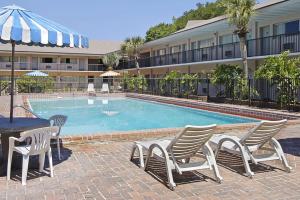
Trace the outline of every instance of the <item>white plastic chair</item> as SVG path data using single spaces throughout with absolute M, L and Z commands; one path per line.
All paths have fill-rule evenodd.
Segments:
M 93 85 L 93 83 L 89 83 L 88 85 L 87 92 L 90 93 L 95 93 L 94 83 Z
M 147 172 L 149 163 L 150 157 L 154 156 L 159 159 L 165 162 L 167 175 L 168 179 L 168 185 L 171 190 L 175 189 L 176 185 L 173 179 L 172 170 L 176 170 L 180 174 L 186 171 L 191 171 L 204 169 L 208 169 L 213 170 L 216 178 L 217 182 L 221 183 L 223 178 L 220 176 L 213 152 L 208 144 L 208 140 L 212 137 L 216 125 L 212 125 L 208 126 L 186 126 L 174 139 L 170 140 L 160 140 L 137 142 L 133 144 L 131 156 L 130 160 L 132 160 L 134 156 L 136 149 L 138 149 L 139 155 L 140 166 L 145 168 Z M 201 157 L 201 153 L 205 156 L 202 156 L 205 160 L 196 162 L 190 163 L 190 158 L 195 157 Z M 148 152 L 146 160 L 146 164 L 144 165 L 143 151 Z
M 48 156 L 50 168 L 50 176 L 53 177 L 53 169 L 52 156 L 50 144 L 51 133 L 58 131 L 59 127 L 47 127 L 45 128 L 41 128 L 28 131 L 22 132 L 20 138 L 10 137 L 9 140 L 9 150 L 7 168 L 7 180 L 10 180 L 11 174 L 11 168 L 13 152 L 19 153 L 23 155 L 22 174 L 22 185 L 26 185 L 27 173 L 28 172 L 29 156 L 34 155 L 39 155 L 39 171 L 42 172 L 44 171 L 45 153 L 48 153 Z M 20 142 L 26 142 L 26 144 L 17 146 L 15 145 L 15 141 Z
M 110 92 L 109 89 L 108 83 L 103 83 L 102 85 L 101 92 L 103 93 L 107 92 L 108 94 Z
M 56 131 L 58 132 L 53 132 L 51 138 L 52 139 L 56 139 L 58 153 L 58 157 L 60 161 L 61 160 L 60 143 L 60 134 L 62 126 L 64 126 L 64 124 L 65 124 L 67 120 L 67 116 L 63 115 L 53 115 L 55 116 L 51 116 L 49 119 L 51 126 L 56 126 L 60 128 Z
M 290 172 L 292 168 L 289 166 L 286 158 L 280 144 L 274 137 L 284 126 L 288 120 L 281 120 L 279 121 L 261 121 L 258 126 L 257 126 L 251 130 L 245 135 L 241 139 L 235 136 L 221 135 L 214 135 L 210 141 L 211 146 L 216 149 L 215 155 L 217 159 L 220 150 L 226 151 L 230 153 L 235 154 L 241 155 L 244 165 L 247 177 L 253 178 L 254 174 L 250 168 L 249 161 L 251 161 L 256 165 L 260 162 L 268 161 L 273 160 L 280 160 L 284 166 L 287 172 Z M 270 153 L 256 154 L 252 154 L 257 151 L 262 150 L 269 152 Z M 271 148 L 263 147 L 268 143 Z

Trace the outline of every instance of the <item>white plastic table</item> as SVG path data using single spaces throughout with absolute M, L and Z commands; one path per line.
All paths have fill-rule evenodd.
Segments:
M 45 119 L 38 118 L 16 117 L 18 118 L 14 118 L 12 123 L 10 123 L 9 118 L 0 118 L 0 128 L 1 142 L 3 158 L 2 157 L 1 165 L 2 171 L 1 169 L 0 174 L 6 172 L 8 154 L 9 146 L 9 137 L 15 137 L 19 138 L 21 132 L 38 128 L 46 127 L 50 126 L 50 124 L 49 120 Z M 14 166 L 18 166 L 18 161 Z

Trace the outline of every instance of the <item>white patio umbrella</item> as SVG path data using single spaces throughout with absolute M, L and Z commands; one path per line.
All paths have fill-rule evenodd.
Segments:
M 108 71 L 100 75 L 100 77 L 112 77 L 112 85 L 114 85 L 114 77 L 120 76 L 121 74 L 117 72 L 113 71 L 109 70 L 111 71 Z
M 11 6 L 7 6 L 0 9 L 0 42 L 5 43 L 12 43 L 12 50 L 11 87 L 10 96 L 11 94 L 10 111 L 10 122 L 12 123 L 13 119 L 14 89 L 14 68 L 15 46 L 17 44 L 36 45 L 41 46 L 74 47 L 82 48 L 83 47 L 88 47 L 88 38 L 83 36 L 80 34 L 57 23 L 50 20 L 44 18 L 32 12 L 17 6 L 13 5 Z
M 48 77 L 48 74 L 45 73 L 40 71 L 31 71 L 33 72 L 29 72 L 25 74 L 24 75 L 24 76 L 35 77 Z
M 111 77 L 120 76 L 121 74 L 117 72 L 113 71 L 108 71 L 100 75 L 100 77 Z
M 41 77 L 48 77 L 48 74 L 37 70 L 35 71 L 29 72 L 23 75 L 26 76 L 31 77 L 35 77 L 36 81 L 36 88 L 38 84 L 38 78 Z

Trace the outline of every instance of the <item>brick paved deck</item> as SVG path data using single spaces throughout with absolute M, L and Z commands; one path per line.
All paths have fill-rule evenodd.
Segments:
M 221 174 L 224 178 L 224 182 L 221 184 L 214 182 L 212 172 L 206 170 L 195 173 L 185 173 L 184 176 L 175 175 L 175 181 L 178 185 L 175 191 L 171 191 L 166 187 L 164 182 L 159 180 L 150 174 L 154 173 L 159 179 L 164 179 L 161 171 L 157 171 L 151 170 L 151 173 L 147 173 L 142 170 L 133 162 L 129 161 L 131 142 L 90 143 L 80 144 L 65 145 L 63 152 L 63 161 L 59 162 L 56 155 L 56 149 L 53 149 L 55 165 L 55 177 L 51 178 L 44 174 L 40 174 L 34 170 L 30 170 L 27 186 L 22 186 L 20 182 L 21 171 L 14 171 L 13 176 L 13 180 L 7 182 L 4 177 L 0 177 L 0 199 L 94 199 L 300 199 L 300 140 L 299 133 L 300 125 L 291 125 L 280 133 L 279 138 L 290 163 L 293 168 L 293 173 L 287 173 L 281 170 L 282 166 L 276 162 L 267 163 L 272 166 L 269 170 L 266 166 L 262 166 L 252 168 L 256 174 L 252 180 L 242 175 L 243 169 L 240 165 L 242 160 L 224 154 L 219 161 L 229 158 L 230 162 L 225 162 L 225 167 L 219 166 Z M 234 166 L 228 163 L 235 163 Z
M 279 134 L 278 138 L 283 147 L 284 151 L 287 155 L 289 162 L 293 169 L 292 173 L 287 173 L 282 170 L 282 166 L 277 162 L 266 163 L 269 165 L 252 166 L 252 169 L 256 174 L 252 180 L 243 175 L 242 159 L 226 154 L 222 154 L 218 162 L 223 164 L 219 165 L 220 172 L 224 179 L 223 183 L 219 184 L 214 181 L 212 172 L 208 170 L 203 170 L 193 173 L 186 173 L 182 176 L 174 174 L 177 186 L 175 191 L 171 191 L 166 187 L 163 166 L 159 169 L 153 169 L 149 172 L 145 172 L 136 165 L 136 162 L 130 162 L 129 158 L 131 142 L 108 142 L 104 143 L 94 142 L 64 145 L 63 152 L 63 161 L 58 161 L 56 153 L 56 149 L 53 147 L 54 163 L 54 178 L 49 178 L 46 173 L 41 174 L 35 170 L 30 170 L 28 176 L 27 186 L 22 186 L 20 181 L 21 171 L 13 171 L 12 180 L 7 182 L 5 176 L 0 176 L 0 200 L 7 199 L 56 199 L 147 199 L 231 199 L 300 199 L 300 124 L 290 125 Z M 7 101 L 4 99 L 9 97 L 1 97 L 0 114 L 8 116 Z M 232 134 L 237 135 L 241 135 L 241 130 L 232 130 Z M 16 111 L 16 115 L 24 116 L 24 111 Z M 21 98 L 17 98 L 16 102 L 22 102 Z

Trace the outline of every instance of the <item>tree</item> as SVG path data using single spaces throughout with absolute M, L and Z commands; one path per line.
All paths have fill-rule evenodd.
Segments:
M 126 38 L 124 42 L 125 43 L 121 45 L 121 50 L 123 53 L 123 54 L 127 55 L 129 59 L 133 59 L 135 60 L 135 64 L 138 74 L 140 74 L 139 66 L 138 62 L 139 54 L 139 49 L 144 42 L 144 39 L 142 37 L 136 36 L 137 37 Z
M 296 103 L 297 93 L 298 88 L 300 85 L 300 58 L 290 58 L 287 51 L 282 53 L 278 56 L 272 56 L 268 57 L 262 65 L 258 69 L 255 73 L 255 77 L 269 80 L 274 85 L 277 87 L 278 97 L 278 102 L 282 108 L 285 106 L 292 105 Z
M 248 25 L 250 21 L 251 16 L 254 14 L 254 10 L 255 0 L 225 0 L 221 1 L 220 5 L 225 7 L 226 9 L 226 13 L 228 20 L 229 24 L 234 25 L 236 29 L 235 28 L 234 34 L 237 34 L 239 38 L 240 42 L 240 47 L 243 64 L 245 78 L 248 78 L 248 72 L 247 51 L 247 46 L 246 39 L 248 31 Z
M 146 38 L 146 42 L 147 42 L 164 37 L 169 35 L 174 32 L 175 32 L 175 28 L 172 24 L 161 23 L 157 25 L 150 28 L 149 29 L 146 33 L 145 40 Z
M 205 20 L 222 15 L 226 12 L 225 11 L 224 7 L 218 5 L 221 0 L 218 0 L 215 2 L 203 4 L 199 3 L 197 4 L 197 8 L 184 12 L 182 16 L 178 17 L 177 18 L 173 17 L 173 22 L 169 24 L 164 23 L 160 23 L 150 28 L 149 29 L 146 33 L 146 42 L 152 41 L 160 38 L 165 37 L 179 30 L 184 28 L 189 20 Z
M 213 84 L 215 84 L 224 85 L 225 89 L 225 91 L 224 93 L 220 92 L 219 91 L 218 96 L 220 96 L 228 94 L 234 97 L 234 81 L 239 82 L 242 76 L 242 69 L 237 65 L 232 65 L 222 64 L 217 66 L 215 70 L 212 74 L 211 80 Z
M 121 57 L 119 54 L 115 53 L 111 53 L 106 55 L 105 55 L 102 60 L 103 60 L 103 62 L 106 66 L 107 64 L 108 69 L 107 67 L 108 70 L 112 70 L 116 68 L 119 64 L 119 61 Z

